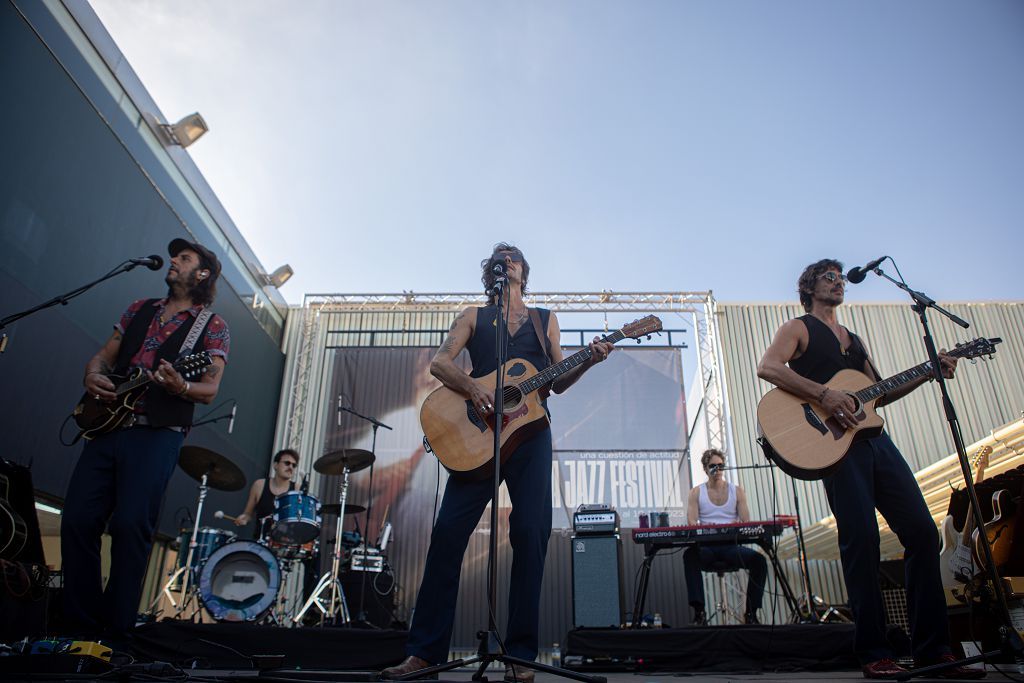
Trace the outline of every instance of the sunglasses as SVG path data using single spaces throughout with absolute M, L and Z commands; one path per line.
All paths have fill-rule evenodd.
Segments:
M 492 259 L 498 261 L 503 261 L 507 258 L 513 262 L 522 262 L 523 258 L 520 254 L 511 252 L 497 252 L 492 255 Z
M 282 461 L 281 464 L 286 467 L 290 467 L 292 468 L 296 467 L 297 463 L 295 462 L 286 461 Z
M 819 277 L 824 279 L 831 283 L 834 283 L 841 280 L 846 282 L 846 276 L 840 273 L 836 273 L 835 271 L 828 271 L 819 276 Z

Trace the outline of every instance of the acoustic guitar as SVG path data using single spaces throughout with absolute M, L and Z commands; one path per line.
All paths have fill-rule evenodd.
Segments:
M 972 534 L 976 529 L 972 506 L 969 501 L 963 530 L 958 534 L 954 528 L 952 515 L 947 515 L 941 526 L 942 547 L 940 553 L 940 571 L 943 587 L 952 589 L 958 583 L 965 583 L 971 580 L 976 573 L 978 565 L 974 562 L 972 552 L 973 547 Z M 976 468 L 974 484 L 981 483 L 993 449 L 989 446 L 984 446 L 975 455 L 973 459 Z
M 428 444 L 435 455 L 450 472 L 470 478 L 481 478 L 493 472 L 493 432 L 496 416 L 482 416 L 471 401 L 462 394 L 445 387 L 440 387 L 429 394 L 421 407 L 420 420 Z M 548 420 L 539 391 L 549 387 L 555 379 L 588 361 L 592 354 L 588 347 L 540 371 L 524 359 L 511 359 L 502 366 L 501 371 L 504 379 L 500 450 L 502 463 L 523 441 L 547 427 Z M 662 330 L 662 323 L 656 316 L 650 315 L 635 321 L 604 337 L 602 341 L 614 343 L 626 338 L 637 338 Z M 470 378 L 483 389 L 492 392 L 496 389 L 498 375 L 496 371 L 479 378 Z
M 884 421 L 873 409 L 880 398 L 912 381 L 934 374 L 931 360 L 875 383 L 864 373 L 850 369 L 839 370 L 825 385 L 830 389 L 848 394 L 857 405 L 853 416 L 858 425 L 848 430 L 840 424 L 817 403 L 803 399 L 780 388 L 769 391 L 759 402 L 757 412 L 759 430 L 768 446 L 766 452 L 784 472 L 798 479 L 811 480 L 823 478 L 838 468 L 854 442 L 881 434 Z M 1001 343 L 1001 338 L 980 338 L 957 346 L 948 355 L 960 358 L 977 358 L 994 354 L 996 344 Z
M 133 417 L 135 405 L 148 388 L 151 379 L 144 369 L 136 368 L 127 376 L 112 374 L 107 376 L 115 386 L 116 399 L 109 401 L 103 401 L 86 392 L 71 414 L 81 431 L 71 443 L 77 442 L 81 438 L 90 439 L 126 426 L 126 421 Z M 212 363 L 212 359 L 207 350 L 181 357 L 172 364 L 173 368 L 187 380 L 193 380 L 204 372 L 206 367 Z

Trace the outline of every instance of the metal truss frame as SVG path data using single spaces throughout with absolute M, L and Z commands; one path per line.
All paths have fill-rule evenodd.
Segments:
M 691 319 L 696 337 L 704 404 L 704 419 L 709 447 L 728 449 L 729 423 L 716 303 L 710 291 L 678 292 L 619 292 L 604 290 L 599 292 L 540 292 L 527 294 L 527 303 L 560 312 L 582 312 L 605 313 L 614 312 L 675 313 Z M 303 440 L 305 405 L 314 390 L 309 384 L 315 359 L 319 357 L 314 347 L 323 341 L 324 332 L 320 323 L 324 316 L 332 313 L 373 312 L 455 312 L 471 305 L 485 305 L 486 299 L 482 293 L 417 293 L 409 291 L 398 293 L 307 294 L 301 309 L 292 309 L 289 315 L 303 315 L 295 365 L 288 375 L 292 383 L 288 390 L 286 433 L 278 436 L 278 443 L 297 444 Z

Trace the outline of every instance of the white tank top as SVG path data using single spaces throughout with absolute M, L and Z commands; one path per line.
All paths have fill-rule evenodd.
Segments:
M 720 506 L 714 504 L 710 499 L 706 483 L 700 486 L 698 515 L 701 524 L 721 524 L 738 522 L 738 504 L 734 484 L 728 481 L 728 496 L 726 502 Z

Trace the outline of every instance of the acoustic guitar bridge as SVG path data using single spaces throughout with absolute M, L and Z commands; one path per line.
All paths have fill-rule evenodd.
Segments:
M 466 400 L 467 417 L 470 422 L 479 429 L 481 433 L 485 432 L 487 429 L 487 425 L 477 411 L 471 400 Z
M 814 428 L 820 432 L 823 436 L 827 434 L 828 430 L 825 424 L 823 424 L 821 420 L 808 403 L 804 403 L 802 406 L 804 410 L 806 421 Z

